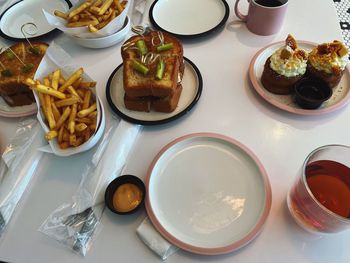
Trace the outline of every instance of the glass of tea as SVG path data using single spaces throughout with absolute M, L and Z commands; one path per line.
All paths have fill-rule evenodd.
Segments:
M 316 233 L 335 233 L 350 228 L 350 147 L 342 145 L 326 145 L 316 149 L 308 155 L 302 167 L 302 172 L 289 192 L 287 199 L 288 208 L 297 223 L 308 231 Z

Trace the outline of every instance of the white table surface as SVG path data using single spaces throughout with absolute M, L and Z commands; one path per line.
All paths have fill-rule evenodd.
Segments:
M 286 195 L 306 155 L 318 146 L 335 143 L 350 145 L 349 126 L 350 106 L 328 115 L 307 117 L 290 114 L 275 108 L 264 101 L 255 93 L 249 83 L 247 71 L 251 58 L 261 48 L 273 42 L 283 40 L 289 32 L 298 39 L 319 42 L 341 39 L 341 34 L 332 0 L 291 0 L 283 28 L 277 35 L 266 37 L 258 36 L 248 32 L 244 24 L 238 22 L 233 10 L 234 0 L 229 0 L 231 12 L 224 30 L 210 38 L 184 43 L 185 56 L 191 59 L 199 68 L 202 74 L 204 83 L 202 96 L 195 108 L 188 114 L 180 119 L 166 125 L 144 128 L 129 159 L 124 171 L 144 178 L 146 170 L 152 159 L 163 146 L 175 138 L 193 132 L 216 132 L 232 137 L 249 147 L 259 158 L 267 171 L 271 183 L 273 199 L 271 211 L 261 234 L 247 246 L 231 254 L 220 256 L 202 256 L 180 251 L 168 258 L 167 262 L 319 262 L 350 262 L 350 231 L 322 237 L 309 234 L 298 227 L 291 218 L 286 207 Z M 39 232 L 38 228 L 52 211 L 64 203 L 68 202 L 77 189 L 86 160 L 91 156 L 91 151 L 69 158 L 61 158 L 45 154 L 28 188 L 21 200 L 12 219 L 0 241 L 0 260 L 15 262 L 157 262 L 162 261 L 146 247 L 138 238 L 135 231 L 145 216 L 145 210 L 130 216 L 121 217 L 106 210 L 102 219 L 103 226 L 94 240 L 93 245 L 85 258 L 77 255 L 63 246 Z M 108 111 L 104 87 L 112 70 L 121 63 L 120 45 L 100 50 L 85 49 L 75 45 L 61 33 L 54 41 L 59 44 L 75 59 L 76 63 L 84 66 L 89 75 L 101 84 L 99 92 Z M 2 152 L 13 133 L 19 120 L 0 117 L 0 143 Z

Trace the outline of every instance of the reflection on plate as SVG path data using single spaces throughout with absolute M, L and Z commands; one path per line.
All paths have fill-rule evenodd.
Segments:
M 320 108 L 311 110 L 303 109 L 296 104 L 294 100 L 294 95 L 277 95 L 266 90 L 261 83 L 261 77 L 264 67 L 265 61 L 271 56 L 274 51 L 283 46 L 286 42 L 283 41 L 274 43 L 258 51 L 251 61 L 249 69 L 249 77 L 254 88 L 261 97 L 271 104 L 285 111 L 301 115 L 318 115 L 331 112 L 340 108 L 348 103 L 350 98 L 350 70 L 348 65 L 341 80 L 337 87 L 333 88 L 333 94 L 331 98 L 322 104 Z M 298 41 L 299 47 L 307 51 L 311 51 L 317 44 L 305 41 Z
M 182 84 L 183 88 L 177 108 L 172 113 L 153 112 L 155 111 L 147 112 L 133 111 L 125 108 L 124 101 L 123 74 L 123 64 L 119 65 L 112 73 L 107 83 L 106 94 L 107 100 L 113 111 L 123 119 L 133 123 L 145 125 L 152 125 L 163 124 L 174 120 L 182 116 L 192 109 L 199 99 L 202 91 L 202 78 L 199 70 L 195 65 L 195 64 L 188 59 L 184 57 L 185 63 L 185 69 Z
M 191 38 L 203 36 L 211 33 L 219 29 L 224 26 L 229 16 L 229 7 L 225 0 L 190 0 L 162 1 L 156 0 L 151 6 L 149 13 L 151 23 L 158 29 L 172 34 L 180 38 Z
M 12 118 L 28 116 L 36 114 L 37 110 L 37 106 L 35 102 L 30 105 L 20 106 L 15 107 L 11 107 L 3 100 L 1 96 L 0 97 L 0 116 L 4 117 L 8 117 Z
M 151 164 L 146 177 L 147 192 L 146 203 L 147 212 L 156 229 L 170 242 L 185 250 L 198 254 L 215 255 L 229 253 L 242 247 L 255 238 L 260 231 L 268 215 L 271 205 L 271 189 L 269 181 L 263 166 L 252 152 L 239 142 L 222 135 L 210 133 L 197 133 L 181 137 L 168 144 L 160 151 Z
M 52 26 L 48 24 L 46 19 L 42 11 L 44 9 L 52 13 L 56 10 L 59 10 L 64 12 L 68 11 L 72 4 L 67 0 L 44 1 L 42 0 L 28 0 L 24 1 L 22 0 L 9 7 L 0 17 L 0 35 L 6 39 L 15 40 L 17 41 L 25 39 L 25 38 L 21 30 L 22 26 L 26 24 L 24 28 L 25 33 L 27 38 L 35 39 L 39 37 L 46 36 L 54 30 Z

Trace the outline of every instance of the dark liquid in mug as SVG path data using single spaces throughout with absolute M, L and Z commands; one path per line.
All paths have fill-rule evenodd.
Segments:
M 268 7 L 276 7 L 280 6 L 284 4 L 284 2 L 277 0 L 255 0 L 256 3 L 263 6 Z
M 307 165 L 305 173 L 306 173 L 306 179 L 309 187 L 315 198 L 324 206 L 333 212 L 343 217 L 350 218 L 350 168 L 344 165 L 334 161 L 326 160 L 320 160 L 311 163 Z

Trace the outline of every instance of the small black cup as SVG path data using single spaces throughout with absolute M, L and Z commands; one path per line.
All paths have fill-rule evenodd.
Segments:
M 297 82 L 294 87 L 295 95 L 295 100 L 298 105 L 302 108 L 307 109 L 315 109 L 320 107 L 324 101 L 328 100 L 332 95 L 332 90 L 327 83 L 319 79 L 305 77 Z
M 146 193 L 146 189 L 144 184 L 141 179 L 135 176 L 131 175 L 122 175 L 113 180 L 108 186 L 105 192 L 105 203 L 110 210 L 115 213 L 118 214 L 122 215 L 131 214 L 135 212 L 140 209 L 143 205 Z M 126 212 L 121 212 L 117 210 L 116 209 L 113 204 L 113 197 L 118 187 L 127 183 L 133 184 L 135 185 L 140 189 L 142 193 L 142 197 L 141 201 L 138 206 L 131 210 Z

